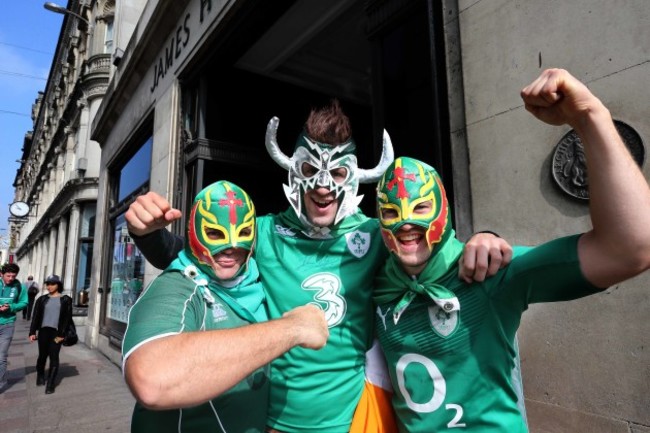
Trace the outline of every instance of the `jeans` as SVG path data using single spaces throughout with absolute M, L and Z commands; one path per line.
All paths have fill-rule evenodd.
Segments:
M 6 373 L 7 369 L 8 354 L 10 345 L 14 334 L 15 326 L 15 322 L 6 324 L 0 325 L 0 389 L 4 387 L 7 383 Z

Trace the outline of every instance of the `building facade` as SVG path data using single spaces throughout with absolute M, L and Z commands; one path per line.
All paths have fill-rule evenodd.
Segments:
M 37 281 L 41 281 L 49 274 L 61 275 L 66 293 L 78 301 L 76 312 L 84 315 L 90 283 L 95 227 L 97 190 L 100 168 L 100 149 L 98 143 L 90 138 L 90 123 L 100 104 L 110 77 L 113 37 L 112 33 L 115 3 L 111 0 L 95 2 L 70 0 L 66 7 L 77 16 L 66 13 L 45 90 L 39 94 L 32 108 L 33 130 L 26 134 L 20 166 L 15 179 L 15 199 L 31 206 L 26 217 L 10 219 L 10 248 L 16 260 L 26 272 L 32 273 Z
M 644 0 L 580 0 L 573 2 L 458 0 L 335 0 L 324 2 L 301 0 L 150 0 L 146 2 L 70 2 L 97 22 L 112 6 L 114 45 L 100 98 L 77 106 L 66 125 L 54 127 L 37 119 L 29 149 L 22 159 L 40 161 L 36 177 L 29 174 L 26 162 L 16 181 L 17 196 L 39 206 L 21 227 L 14 248 L 21 264 L 25 262 L 45 273 L 56 269 L 66 276 L 66 287 L 89 289 L 86 342 L 120 364 L 120 347 L 131 304 L 159 271 L 144 260 L 126 231 L 124 214 L 136 196 L 151 189 L 169 198 L 176 208 L 186 211 L 196 192 L 217 179 L 228 179 L 244 187 L 255 198 L 259 213 L 278 212 L 287 206 L 281 185 L 287 174 L 273 164 L 263 148 L 266 124 L 273 115 L 279 117 L 278 142 L 288 155 L 310 109 L 337 97 L 351 118 L 361 166 L 373 166 L 379 158 L 383 128 L 390 133 L 397 154 L 421 158 L 439 169 L 453 205 L 453 219 L 461 240 L 476 230 L 493 229 L 514 244 L 535 244 L 561 235 L 589 230 L 588 201 L 574 189 L 561 189 L 555 157 L 569 131 L 542 125 L 525 113 L 518 91 L 547 67 L 564 67 L 587 83 L 634 135 L 630 141 L 646 174 L 644 141 L 650 136 L 650 111 L 643 90 L 650 87 L 650 5 Z M 534 306 L 525 314 L 520 333 L 524 390 L 531 432 L 645 432 L 650 424 L 650 369 L 647 274 L 595 296 L 570 303 Z M 92 259 L 82 273 L 82 230 L 69 227 L 83 227 L 86 200 L 93 204 Z M 40 104 L 50 108 L 56 99 L 52 89 L 61 77 L 52 72 Z M 364 188 L 363 210 L 374 215 L 371 187 Z M 67 249 L 77 245 L 74 257 L 57 249 L 68 238 Z M 84 176 L 78 176 L 79 159 L 88 158 Z M 182 235 L 184 220 L 169 228 Z M 88 148 L 96 150 L 91 163 Z

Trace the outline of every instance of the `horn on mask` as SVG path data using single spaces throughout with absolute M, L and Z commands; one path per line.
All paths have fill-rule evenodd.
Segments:
M 267 126 L 265 142 L 267 151 L 271 157 L 279 166 L 288 171 L 290 170 L 291 163 L 290 162 L 290 158 L 285 155 L 278 146 L 277 139 L 277 130 L 279 123 L 279 118 L 274 116 L 270 120 Z
M 384 130 L 383 137 L 383 144 L 382 153 L 378 165 L 372 169 L 358 169 L 358 173 L 359 183 L 373 183 L 378 181 L 384 173 L 386 169 L 394 160 L 394 152 L 391 139 L 386 130 Z M 288 171 L 291 165 L 290 160 L 280 149 L 277 142 L 277 130 L 279 123 L 279 118 L 274 116 L 269 122 L 267 126 L 265 143 L 267 151 L 273 160 L 281 167 Z
M 394 153 L 391 139 L 386 130 L 384 130 L 383 137 L 383 148 L 379 163 L 374 169 L 358 169 L 358 175 L 359 183 L 372 183 L 377 182 L 394 159 Z

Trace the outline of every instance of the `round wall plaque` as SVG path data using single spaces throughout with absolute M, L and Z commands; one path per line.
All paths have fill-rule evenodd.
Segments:
M 553 177 L 562 190 L 573 197 L 583 200 L 589 200 L 588 179 L 583 144 L 575 131 L 571 130 L 564 136 L 556 146 L 553 157 L 552 167 Z M 645 161 L 645 148 L 640 136 L 632 127 L 618 120 L 614 120 L 615 125 L 624 143 L 630 152 L 633 158 L 641 168 Z

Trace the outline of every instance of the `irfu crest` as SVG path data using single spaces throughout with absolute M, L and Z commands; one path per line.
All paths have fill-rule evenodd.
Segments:
M 353 232 L 345 234 L 346 239 L 348 248 L 351 253 L 358 258 L 362 257 L 367 253 L 370 246 L 370 236 L 368 233 L 355 230 Z
M 444 338 L 448 337 L 454 333 L 458 326 L 458 317 L 459 311 L 447 312 L 437 305 L 433 305 L 428 308 L 430 322 L 434 331 L 439 335 Z

